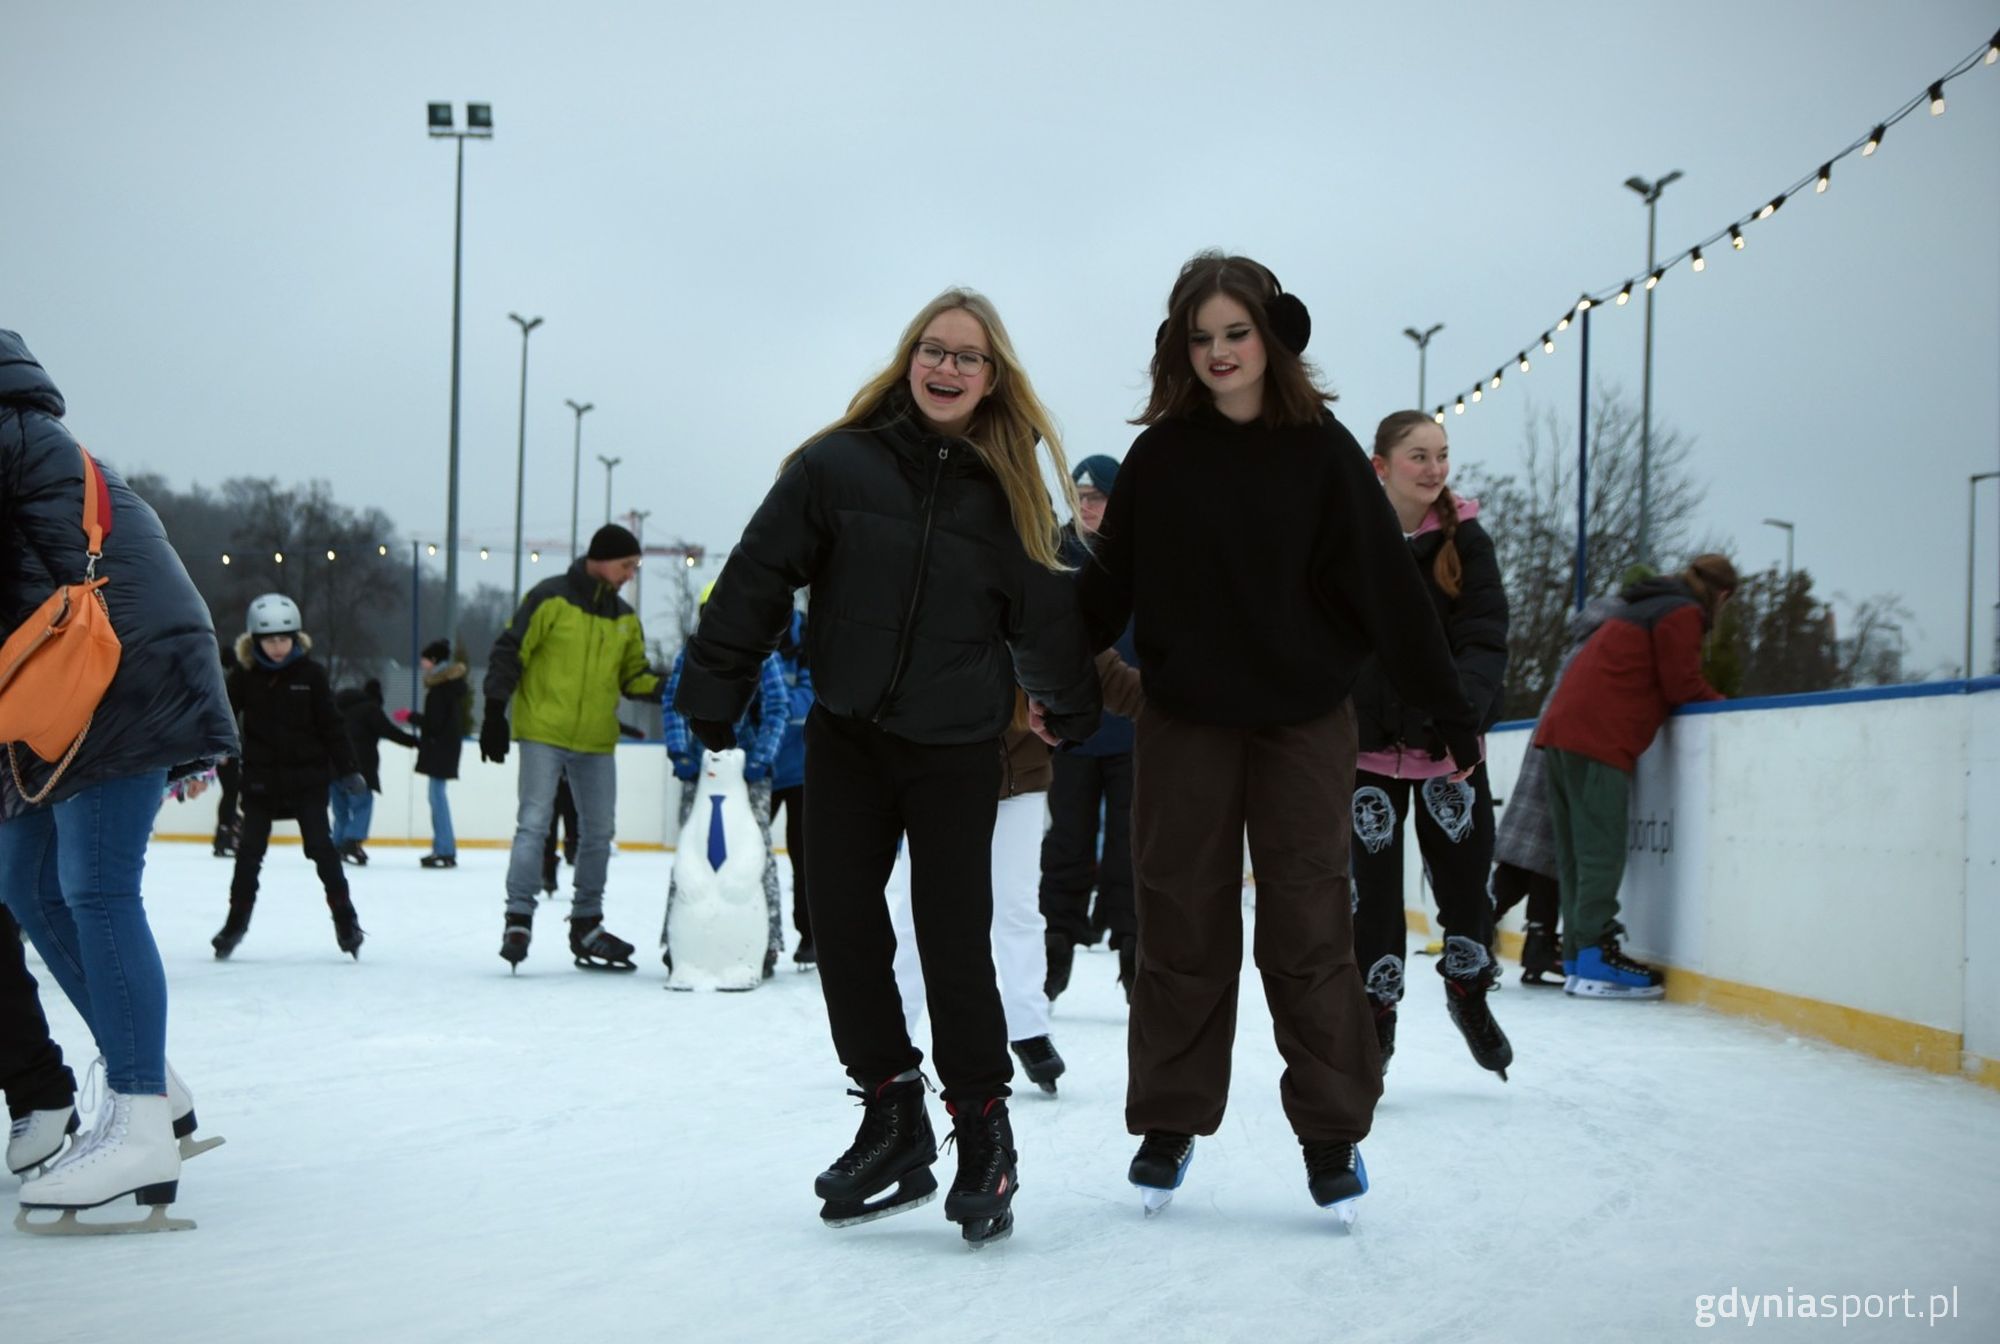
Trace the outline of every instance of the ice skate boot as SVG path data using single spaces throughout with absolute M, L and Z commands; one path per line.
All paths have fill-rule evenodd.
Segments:
M 954 1120 L 951 1141 L 958 1147 L 958 1171 L 944 1204 L 947 1220 L 960 1224 L 963 1240 L 974 1250 L 1010 1237 L 1013 1229 L 1011 1202 L 1018 1187 L 1017 1157 L 1005 1098 L 994 1097 L 981 1104 L 968 1105 L 963 1112 L 949 1105 Z
M 533 914 L 508 912 L 505 917 L 505 926 L 499 955 L 510 964 L 510 973 L 517 973 L 519 964 L 527 957 L 532 935 Z
M 216 960 L 228 959 L 247 933 L 253 907 L 232 902 L 225 924 L 211 940 Z
M 816 948 L 813 940 L 809 937 L 803 937 L 794 951 L 792 959 L 795 965 L 802 971 L 815 969 L 817 964 Z
M 1496 966 L 1489 951 L 1473 939 L 1455 935 L 1447 939 L 1445 953 L 1437 968 L 1445 981 L 1448 1015 L 1462 1034 L 1476 1062 L 1506 1080 L 1506 1070 L 1514 1058 L 1510 1042 L 1494 1018 L 1486 997 L 1496 981 Z
M 365 931 L 358 925 L 358 916 L 346 892 L 328 894 L 327 901 L 335 930 L 337 944 L 340 950 L 358 961 L 358 953 L 364 941 Z
M 131 1096 L 108 1090 L 96 1124 L 82 1141 L 40 1175 L 22 1184 L 16 1228 L 35 1235 L 83 1235 L 188 1230 L 195 1226 L 191 1220 L 167 1218 L 165 1209 L 176 1198 L 180 1163 L 167 1096 Z M 108 1204 L 128 1196 L 152 1210 L 146 1219 L 134 1222 L 96 1223 L 79 1221 L 76 1212 Z M 57 1210 L 61 1216 L 53 1220 L 34 1220 L 31 1213 Z
M 1404 993 L 1404 965 L 1402 957 L 1392 953 L 1380 956 L 1369 969 L 1363 982 L 1372 1008 L 1383 1076 L 1385 1077 L 1390 1059 L 1394 1053 L 1398 1005 Z
M 434 853 L 420 857 L 420 867 L 427 869 L 450 869 L 457 867 L 455 855 L 439 855 Z
M 1358 1200 L 1369 1188 L 1365 1165 L 1355 1143 L 1308 1140 L 1301 1140 L 1311 1196 L 1320 1207 L 1332 1209 L 1345 1227 L 1351 1227 L 1356 1218 Z
M 215 858 L 234 858 L 237 846 L 237 834 L 235 826 L 219 825 L 214 833 L 212 851 Z
M 1520 982 L 1525 985 L 1556 987 L 1562 985 L 1565 978 L 1562 964 L 1560 940 L 1552 927 L 1538 922 L 1530 922 L 1525 926 L 1521 959 L 1521 971 Z
M 1191 1161 L 1195 1141 L 1192 1135 L 1148 1130 L 1128 1169 L 1128 1181 L 1140 1190 L 1145 1213 L 1149 1216 L 1156 1214 L 1168 1204 L 1183 1181 Z
M 53 1164 L 64 1150 L 69 1137 L 78 1131 L 79 1121 L 74 1105 L 35 1111 L 11 1121 L 6 1156 L 8 1170 L 24 1179 L 31 1179 Z
M 340 847 L 340 856 L 344 862 L 354 866 L 366 866 L 368 862 L 368 856 L 359 841 L 349 841 Z
M 1651 1000 L 1664 997 L 1663 976 L 1658 970 L 1628 957 L 1622 951 L 1615 930 L 1603 935 L 1597 944 L 1580 949 L 1571 967 L 1571 975 L 1565 987 L 1567 993 L 1581 997 Z
M 226 1140 L 219 1136 L 198 1140 L 193 1137 L 198 1126 L 193 1097 L 188 1088 L 169 1062 L 166 1067 L 169 1099 L 173 1133 L 178 1143 L 180 1157 L 183 1162 L 222 1145 Z
M 1046 1034 L 1011 1043 L 1011 1048 L 1019 1060 L 1028 1078 L 1049 1095 L 1055 1095 L 1057 1091 L 1056 1081 L 1065 1071 L 1066 1065 Z
M 849 1093 L 862 1099 L 864 1114 L 855 1139 L 848 1149 L 815 1179 L 815 1194 L 824 1201 L 819 1217 L 830 1227 L 847 1227 L 896 1214 L 930 1201 L 936 1196 L 937 1182 L 930 1169 L 939 1152 L 925 1103 L 925 1082 L 914 1073 L 883 1082 L 872 1094 L 851 1088 Z M 893 1184 L 896 1188 L 892 1194 L 877 1198 Z
M 1374 1025 L 1379 1048 L 1382 1074 L 1385 1078 L 1390 1059 L 1395 1050 L 1398 1010 L 1396 1002 L 1376 1003 L 1372 999 Z
M 632 958 L 635 946 L 612 935 L 603 927 L 600 915 L 570 917 L 570 946 L 576 966 L 580 969 L 627 972 L 637 970 Z
M 1047 958 L 1047 969 L 1044 988 L 1045 995 L 1052 1003 L 1068 986 L 1072 972 L 1075 948 L 1067 935 L 1047 931 L 1045 935 L 1045 947 Z

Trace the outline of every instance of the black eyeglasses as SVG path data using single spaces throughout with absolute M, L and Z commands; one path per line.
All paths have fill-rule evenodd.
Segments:
M 975 350 L 949 350 L 933 342 L 920 341 L 915 348 L 915 357 L 919 365 L 926 368 L 938 368 L 948 354 L 952 359 L 957 372 L 968 377 L 977 376 L 993 362 L 990 356 Z

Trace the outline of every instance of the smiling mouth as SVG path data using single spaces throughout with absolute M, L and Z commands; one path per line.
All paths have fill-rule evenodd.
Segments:
M 924 385 L 926 393 L 939 401 L 952 401 L 961 397 L 966 390 L 962 387 L 927 381 Z
M 1225 377 L 1237 371 L 1239 366 L 1233 363 L 1212 363 L 1208 366 L 1211 376 L 1219 378 Z

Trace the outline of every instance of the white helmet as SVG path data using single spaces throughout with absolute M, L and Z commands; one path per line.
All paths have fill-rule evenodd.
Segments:
M 280 593 L 267 593 L 254 599 L 248 610 L 247 632 L 254 636 L 298 633 L 303 626 L 300 611 L 292 599 Z

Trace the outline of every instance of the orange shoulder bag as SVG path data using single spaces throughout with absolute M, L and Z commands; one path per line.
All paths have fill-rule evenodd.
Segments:
M 84 468 L 82 526 L 87 539 L 88 559 L 83 582 L 61 585 L 0 646 L 0 741 L 5 741 L 13 780 L 26 802 L 37 805 L 53 790 L 83 744 L 100 701 L 117 671 L 122 651 L 101 592 L 108 579 L 95 576 L 105 537 L 112 528 L 109 490 L 93 458 L 78 445 Z M 42 761 L 56 764 L 54 771 L 40 792 L 31 792 L 24 781 L 15 747 L 24 742 Z

